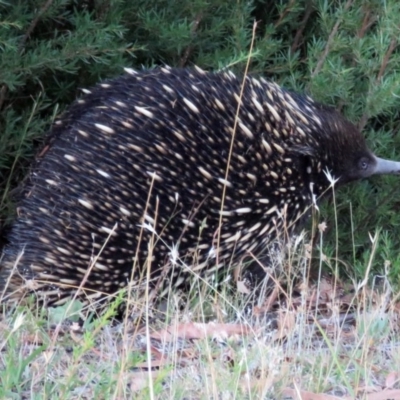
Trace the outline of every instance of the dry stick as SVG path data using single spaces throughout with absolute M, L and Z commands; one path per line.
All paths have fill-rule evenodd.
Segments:
M 377 231 L 373 237 L 370 233 L 369 237 L 372 243 L 372 248 L 368 263 L 367 268 L 365 272 L 363 281 L 359 284 L 356 290 L 356 295 L 360 293 L 361 288 L 363 291 L 362 296 L 363 294 L 363 298 L 364 308 L 366 311 L 367 307 L 367 299 L 368 297 L 365 292 L 366 285 L 368 284 L 368 281 L 372 267 L 372 263 L 374 259 L 376 252 L 377 247 L 379 240 L 379 230 L 378 233 Z
M 130 282 L 133 282 L 134 278 L 134 274 L 136 267 L 139 262 L 140 247 L 143 235 L 145 219 L 146 214 L 149 207 L 150 201 L 151 196 L 154 185 L 155 178 L 156 174 L 153 174 L 152 180 L 150 184 L 149 191 L 145 206 L 145 209 L 143 213 L 143 222 L 141 225 L 135 256 L 133 263 L 132 270 L 130 278 Z M 125 313 L 124 324 L 127 324 L 128 307 L 130 303 L 131 295 L 131 290 L 128 290 L 127 308 L 127 312 Z M 129 284 L 128 287 L 129 289 Z
M 159 203 L 159 199 L 157 195 L 156 200 L 156 206 L 153 225 L 154 227 L 148 246 L 147 274 L 146 275 L 145 298 L 146 299 L 145 304 L 146 311 L 145 314 L 146 343 L 147 361 L 148 369 L 149 387 L 149 391 L 150 399 L 154 400 L 154 384 L 152 372 L 151 355 L 151 344 L 149 324 L 149 310 L 150 304 L 152 300 L 149 295 L 149 289 L 151 268 L 152 254 L 153 254 L 154 246 L 155 228 L 157 224 L 157 219 Z
M 336 22 L 329 36 L 324 50 L 318 62 L 316 67 L 313 72 L 312 71 L 311 78 L 312 78 L 318 74 L 321 70 L 330 50 L 331 45 L 340 25 L 341 21 L 340 17 Z M 347 11 L 350 6 L 352 5 L 353 1 L 354 0 L 348 0 L 344 7 L 344 11 Z
M 139 262 L 140 247 L 143 235 L 145 219 L 150 203 L 151 196 L 154 185 L 156 174 L 154 173 L 151 180 L 148 195 L 145 206 L 145 209 L 143 213 L 143 222 L 141 226 L 135 256 L 133 263 L 132 270 L 130 278 L 130 282 L 133 282 L 134 274 L 136 267 Z M 117 385 L 116 386 L 114 394 L 114 398 L 118 398 L 118 394 L 121 390 L 120 387 L 122 383 L 121 377 L 123 374 L 125 362 L 128 356 L 128 352 L 126 346 L 122 346 L 123 355 L 121 358 L 121 366 Z M 125 311 L 124 322 L 124 330 L 123 337 L 127 338 L 128 332 L 128 319 L 129 307 L 131 300 L 131 291 L 129 283 L 128 285 L 128 291 L 127 306 Z M 134 335 L 136 334 L 138 327 L 137 325 Z
M 216 258 L 217 266 L 219 263 L 219 250 L 221 235 L 222 220 L 224 204 L 225 199 L 226 195 L 227 184 L 229 172 L 233 150 L 234 143 L 239 119 L 239 114 L 241 106 L 241 102 L 243 95 L 245 85 L 251 59 L 253 49 L 254 45 L 257 23 L 255 20 L 253 27 L 252 38 L 249 51 L 249 55 L 247 61 L 243 78 L 239 95 L 239 99 L 237 108 L 235 116 L 234 125 L 232 131 L 232 136 L 227 162 L 225 176 L 221 200 L 221 209 L 219 220 L 217 241 Z
M 379 239 L 379 233 L 375 233 L 374 236 L 369 235 L 370 239 L 372 243 L 371 255 L 370 255 L 368 263 L 366 273 L 365 271 L 363 282 L 359 283 L 356 289 L 354 297 L 361 295 L 361 300 L 364 305 L 364 310 L 367 310 L 367 306 L 369 301 L 371 301 L 367 294 L 365 290 L 368 280 L 369 275 L 372 267 L 372 263 L 375 256 Z M 359 349 L 362 343 L 365 342 L 369 327 L 367 327 L 359 338 L 359 340 L 356 344 L 355 349 Z

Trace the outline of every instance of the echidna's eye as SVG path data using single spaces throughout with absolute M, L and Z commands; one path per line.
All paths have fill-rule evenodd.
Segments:
M 366 158 L 364 157 L 360 159 L 358 165 L 360 170 L 367 170 L 369 166 L 369 160 Z

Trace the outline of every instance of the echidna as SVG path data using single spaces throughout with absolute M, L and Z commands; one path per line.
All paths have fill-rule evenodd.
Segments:
M 211 274 L 240 260 L 250 253 L 261 254 L 276 237 L 289 235 L 297 229 L 314 201 L 330 191 L 330 175 L 342 184 L 376 174 L 400 172 L 400 163 L 377 158 L 367 147 L 364 138 L 356 127 L 331 108 L 318 104 L 310 98 L 288 92 L 274 83 L 248 76 L 242 79 L 229 72 L 207 73 L 197 68 L 189 69 L 160 68 L 139 72 L 128 70 L 125 76 L 99 84 L 78 101 L 54 124 L 47 146 L 38 159 L 24 187 L 25 197 L 18 203 L 18 215 L 10 231 L 0 266 L 0 293 L 5 290 L 5 298 L 17 298 L 33 290 L 39 298 L 53 304 L 61 304 L 73 295 L 85 277 L 82 293 L 85 299 L 94 299 L 119 290 L 133 280 L 133 285 L 141 285 L 149 275 L 151 285 L 157 285 L 160 279 L 175 287 L 184 284 L 190 273 Z

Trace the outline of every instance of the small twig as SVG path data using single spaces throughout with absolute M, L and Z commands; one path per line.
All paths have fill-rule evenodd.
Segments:
M 291 10 L 294 5 L 295 5 L 296 1 L 297 0 L 291 0 L 290 2 L 282 13 L 277 21 L 274 25 L 275 28 L 279 26 L 286 16 Z
M 366 32 L 370 27 L 376 20 L 376 16 L 374 15 L 371 16 L 371 11 L 369 8 L 365 13 L 361 28 L 360 29 L 357 34 L 357 35 L 359 38 L 363 38 L 364 37 Z
M 180 68 L 185 66 L 190 55 L 193 49 L 193 45 L 188 45 L 179 63 Z M 202 14 L 201 13 L 196 16 L 196 17 L 192 25 L 191 30 L 191 37 L 193 38 L 196 34 L 197 30 L 202 18 Z
M 257 23 L 255 20 L 253 24 L 252 36 L 247 61 L 244 72 L 243 77 L 242 83 L 240 89 L 238 105 L 236 110 L 234 122 L 232 129 L 231 140 L 226 166 L 225 176 L 224 178 L 226 183 L 228 181 L 228 177 L 230 170 L 231 161 L 233 157 L 233 151 L 237 129 L 239 122 L 239 116 L 241 109 L 242 102 L 242 98 L 244 94 L 245 86 L 253 52 L 256 34 L 257 27 Z M 216 257 L 217 266 L 219 263 L 219 253 L 221 238 L 221 231 L 223 215 L 222 211 L 224 210 L 227 188 L 227 184 L 224 184 L 222 192 L 220 213 L 218 226 L 217 247 L 216 245 L 217 252 Z
M 28 39 L 32 33 L 39 21 L 41 17 L 47 10 L 51 5 L 53 1 L 54 0 L 47 0 L 47 1 L 39 11 L 36 16 L 32 21 L 22 39 L 19 45 L 19 52 L 22 53 L 25 47 L 25 44 Z M 0 90 L 0 109 L 1 111 L 5 98 L 8 87 L 4 84 L 3 84 Z
M 397 40 L 394 36 L 391 40 L 389 47 L 382 61 L 381 66 L 374 84 L 379 84 L 383 76 L 390 59 L 391 56 L 397 45 Z M 358 127 L 361 131 L 364 128 L 368 120 L 369 116 L 370 115 L 366 112 L 365 112 L 360 119 L 359 124 L 358 122 Z
M 312 1 L 308 1 L 306 7 L 305 13 L 302 21 L 301 21 L 299 29 L 297 31 L 292 44 L 291 48 L 291 52 L 294 53 L 297 49 L 299 46 L 300 41 L 302 37 L 303 32 L 311 14 L 313 10 L 313 5 Z
M 0 90 L 0 109 L 1 111 L 4 102 L 7 90 L 7 86 L 4 84 L 3 84 Z
M 389 47 L 382 61 L 382 63 L 377 77 L 377 81 L 380 81 L 383 75 L 388 63 L 391 56 L 397 45 L 397 38 L 393 37 L 391 40 Z
M 36 16 L 32 21 L 21 41 L 20 45 L 21 51 L 23 50 L 25 43 L 32 33 L 39 21 L 41 17 L 47 10 L 51 5 L 53 1 L 54 0 L 47 0 L 47 1 L 39 11 Z
M 318 62 L 316 67 L 311 75 L 312 78 L 319 73 L 327 57 L 330 50 L 331 45 L 340 25 L 341 21 L 340 17 L 336 22 L 329 36 L 324 50 L 321 57 Z M 354 0 L 348 0 L 344 7 L 344 11 L 347 11 L 352 4 Z
M 376 20 L 376 16 L 375 15 L 371 15 L 370 9 L 363 8 L 365 12 L 362 24 L 358 32 L 357 33 L 357 37 L 360 39 L 364 37 L 366 32 Z M 345 103 L 343 99 L 341 99 L 338 104 L 336 108 L 340 113 Z M 356 62 L 353 58 L 352 64 L 351 62 L 352 67 L 356 67 Z

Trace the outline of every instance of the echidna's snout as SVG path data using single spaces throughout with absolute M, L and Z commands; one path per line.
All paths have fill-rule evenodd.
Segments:
M 371 175 L 386 174 L 400 174 L 400 162 L 392 161 L 393 160 L 388 160 L 377 157 L 375 157 L 375 161 L 376 163 L 372 172 Z

